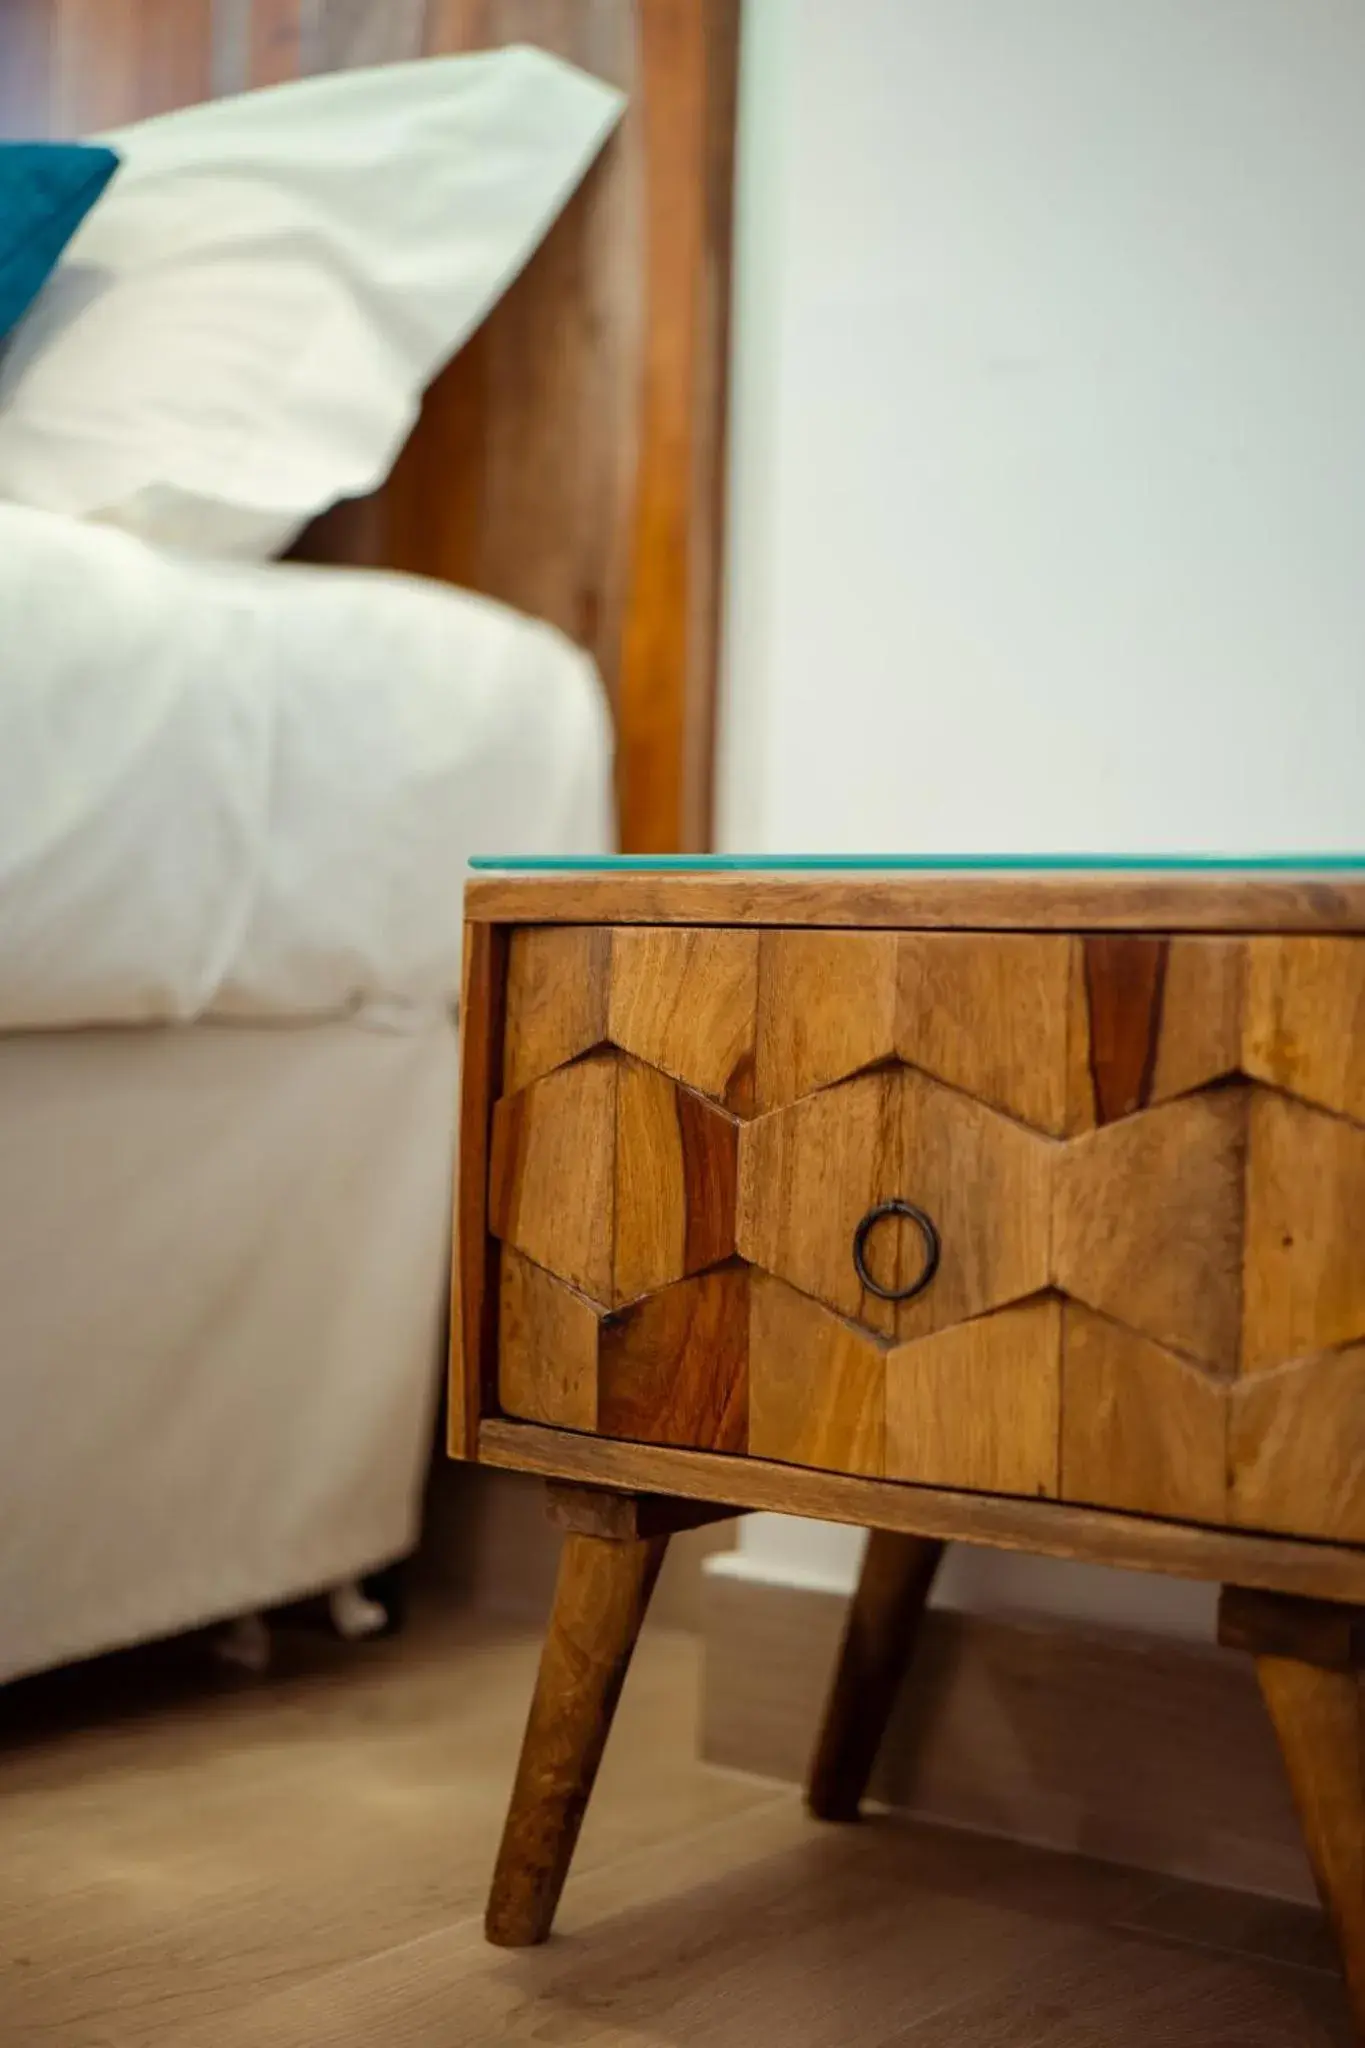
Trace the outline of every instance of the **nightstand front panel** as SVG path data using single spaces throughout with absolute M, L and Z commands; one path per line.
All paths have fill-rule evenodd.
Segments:
M 1334 938 L 557 925 L 513 931 L 508 949 L 503 1089 L 492 1115 L 489 1223 L 499 1241 L 499 1403 L 506 1414 L 577 1431 L 945 1487 L 1046 1497 L 1158 1516 L 1365 1543 L 1365 1054 L 1365 940 Z M 916 1292 L 930 1242 L 920 1222 L 898 1214 L 858 1227 L 885 1202 L 911 1203 L 932 1222 L 938 1265 Z
M 1048 1284 L 1054 1142 L 906 1065 L 895 1063 L 835 1085 L 748 1123 L 740 1134 L 736 1245 L 741 1256 L 882 1336 L 901 1340 L 926 1335 L 1030 1295 Z M 883 1299 L 863 1283 L 854 1254 L 855 1232 L 876 1205 L 898 1198 L 911 1202 L 933 1221 L 941 1249 L 938 1271 L 923 1292 L 897 1303 Z M 888 1217 L 867 1234 L 864 1262 L 869 1278 L 887 1289 L 909 1290 L 927 1255 L 921 1229 L 911 1219 Z

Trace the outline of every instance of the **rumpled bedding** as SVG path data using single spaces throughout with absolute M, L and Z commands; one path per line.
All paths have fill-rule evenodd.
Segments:
M 283 1020 L 354 1014 L 392 1028 L 458 1001 L 462 880 L 468 855 L 481 851 L 596 851 L 611 845 L 610 719 L 593 662 L 555 631 L 487 600 L 420 579 L 368 570 L 218 563 L 161 550 L 101 526 L 0 503 L 0 1031 L 229 1017 Z

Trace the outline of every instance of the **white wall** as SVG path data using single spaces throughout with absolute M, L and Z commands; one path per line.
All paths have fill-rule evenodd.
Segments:
M 1365 685 L 1365 6 L 1358 0 L 746 0 L 727 680 L 721 782 L 721 844 L 739 849 L 1354 848 L 1365 842 L 1362 719 Z M 756 1569 L 792 1561 L 847 1575 L 850 1539 L 755 1526 L 746 1539 Z M 1026 1577 L 999 1564 L 1004 1597 L 1099 1605 L 1149 1598 L 1104 1575 Z M 1207 1595 L 1158 1588 L 1174 1625 L 1206 1626 Z

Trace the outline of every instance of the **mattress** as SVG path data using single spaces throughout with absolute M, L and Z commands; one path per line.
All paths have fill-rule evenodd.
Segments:
M 376 1032 L 349 1021 L 276 1028 L 221 1025 L 0 1036 L 0 1679 L 286 1599 L 363 1572 L 414 1546 L 444 1347 L 456 1068 L 456 1032 L 443 1018 L 405 1033 Z
M 461 878 L 470 852 L 599 850 L 611 844 L 611 721 L 592 661 L 558 633 L 492 602 L 422 579 L 364 570 L 205 562 L 69 519 L 0 503 L 0 1030 L 232 1017 L 274 1020 L 367 1013 L 417 1023 L 452 1008 L 460 985 Z
M 463 870 L 473 850 L 601 851 L 611 844 L 611 751 L 604 695 L 590 660 L 552 630 L 447 586 L 377 572 L 205 563 L 94 526 L 0 505 L 0 1678 L 273 1603 L 352 1577 L 413 1547 L 446 1326 Z

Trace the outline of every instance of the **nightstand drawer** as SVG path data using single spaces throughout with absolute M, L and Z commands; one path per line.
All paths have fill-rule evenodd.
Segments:
M 509 942 L 502 1094 L 494 1109 L 488 1218 L 501 1243 L 498 1398 L 508 1415 L 583 1431 L 950 1487 L 1049 1496 L 1159 1515 L 1365 1540 L 1365 1261 L 1356 1226 L 1365 1191 L 1365 943 L 1353 939 L 563 926 L 517 929 Z

